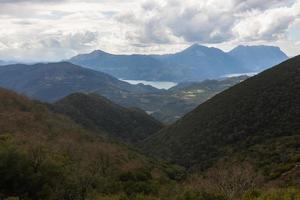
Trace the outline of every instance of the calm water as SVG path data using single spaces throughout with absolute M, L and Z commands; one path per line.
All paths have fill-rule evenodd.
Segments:
M 123 80 L 122 78 L 122 81 L 128 82 L 128 83 L 136 85 L 137 84 L 141 83 L 145 85 L 150 85 L 156 88 L 161 89 L 168 89 L 172 87 L 177 85 L 177 83 L 173 82 L 169 82 L 153 81 L 137 80 Z
M 259 73 L 257 72 L 250 72 L 248 73 L 231 74 L 227 74 L 222 77 L 227 78 L 229 78 L 241 76 L 245 75 L 250 77 L 253 76 L 257 75 Z

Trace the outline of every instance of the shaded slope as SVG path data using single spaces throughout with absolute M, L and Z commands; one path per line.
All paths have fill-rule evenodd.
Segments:
M 162 124 L 146 114 L 146 112 L 135 109 L 130 109 L 122 107 L 114 103 L 103 97 L 94 94 L 89 95 L 77 93 L 76 94 L 72 94 L 57 102 L 51 108 L 56 112 L 64 114 L 68 116 L 78 123 L 89 129 L 96 131 L 105 131 L 108 135 L 119 138 L 125 141 L 130 142 L 135 142 L 139 140 L 144 139 L 148 136 L 162 128 Z
M 217 95 L 213 98 L 204 103 L 173 125 L 162 130 L 145 141 L 143 145 L 145 151 L 155 155 L 189 167 L 196 166 L 203 168 L 210 166 L 222 158 L 228 157 L 232 159 L 235 155 L 244 159 L 248 158 L 267 171 L 268 175 L 272 176 L 282 169 L 287 169 L 294 166 L 295 162 L 299 161 L 300 117 L 300 55 L 241 83 Z
M 24 65 L 20 64 L 14 65 L 2 66 L 0 69 L 0 86 L 25 94 L 30 97 L 45 101 L 55 101 L 68 95 L 75 92 L 92 92 L 96 91 L 110 98 L 117 98 L 122 95 L 133 93 L 144 93 L 158 91 L 158 90 L 150 86 L 138 85 L 131 85 L 125 82 L 119 80 L 106 74 L 81 67 L 65 62 L 59 63 L 50 63 L 46 64 Z

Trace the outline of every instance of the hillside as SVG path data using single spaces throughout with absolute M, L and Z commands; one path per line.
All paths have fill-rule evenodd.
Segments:
M 156 104 L 156 109 L 150 114 L 160 120 L 166 123 L 171 123 L 176 121 L 183 116 L 194 109 L 198 106 L 214 96 L 219 93 L 247 79 L 247 76 L 238 76 L 240 77 L 235 77 L 218 80 L 207 80 L 200 82 L 191 82 L 181 83 L 176 86 L 171 88 L 167 91 L 163 93 L 159 93 L 154 95 L 147 94 L 150 100 L 150 95 L 151 95 L 152 99 L 155 99 L 154 96 L 158 97 L 156 100 L 151 100 L 152 106 Z M 150 109 L 144 105 L 145 110 L 149 111 Z
M 63 63 L 54 63 L 30 65 L 14 65 L 2 66 L 0 69 L 0 86 L 26 95 L 31 98 L 37 99 L 42 101 L 53 102 L 65 97 L 70 94 L 79 92 L 82 93 L 96 93 L 107 98 L 112 101 L 118 104 L 129 108 L 134 107 L 145 110 L 157 119 L 167 123 L 173 122 L 203 102 L 217 93 L 239 82 L 239 80 L 231 79 L 220 81 L 207 81 L 202 84 L 193 83 L 194 87 L 181 88 L 183 91 L 175 90 L 161 90 L 148 86 L 140 84 L 136 85 L 132 85 L 117 79 L 109 75 L 89 69 L 80 67 L 69 63 L 61 62 Z M 186 84 L 178 84 L 182 86 Z
M 99 50 L 91 52 L 92 53 L 78 55 L 70 59 L 70 62 L 92 69 L 110 74 L 118 78 L 132 80 L 165 81 L 181 82 L 184 81 L 201 81 L 207 79 L 214 79 L 219 78 L 228 74 L 255 72 L 259 69 L 265 69 L 281 62 L 287 59 L 287 56 L 278 48 L 266 46 L 262 46 L 238 47 L 228 53 L 216 48 L 211 48 L 201 45 L 195 44 L 178 53 L 161 55 L 116 55 L 107 53 Z
M 123 141 L 132 142 L 136 142 L 140 140 L 144 139 L 153 133 L 156 132 L 162 128 L 162 124 L 148 115 L 143 111 L 136 109 L 131 109 L 122 107 L 112 102 L 105 98 L 95 94 L 88 95 L 84 94 L 76 93 L 70 95 L 55 103 L 51 108 L 55 112 L 64 114 L 68 116 L 76 122 L 89 129 L 96 131 L 106 132 L 107 135 L 122 139 Z
M 0 198 L 5 199 L 40 199 L 49 200 L 54 199 L 71 200 L 80 200 L 116 197 L 128 198 L 137 195 L 150 197 L 158 194 L 159 189 L 172 183 L 172 179 L 178 179 L 184 175 L 182 169 L 145 157 L 134 150 L 118 142 L 104 138 L 85 129 L 64 115 L 56 114 L 49 110 L 46 105 L 39 102 L 35 102 L 7 90 L 0 89 Z M 163 184 L 160 180 L 164 180 Z
M 293 168 L 299 160 L 300 118 L 300 55 L 287 61 L 245 81 L 217 95 L 201 105 L 174 124 L 164 129 L 145 140 L 142 146 L 145 151 L 152 154 L 169 160 L 176 163 L 189 167 L 205 169 L 215 164 L 222 159 L 229 160 L 236 158 L 244 160 L 248 160 L 264 171 L 265 176 L 273 178 L 277 177 L 286 171 Z
M 22 93 L 30 97 L 44 101 L 53 102 L 75 92 L 92 92 L 96 91 L 105 96 L 112 99 L 114 98 L 118 98 L 123 95 L 127 95 L 131 93 L 140 93 L 155 92 L 160 91 L 152 87 L 141 85 L 131 85 L 125 82 L 119 80 L 109 75 L 99 72 L 84 68 L 65 62 L 53 63 L 44 64 L 26 65 L 20 64 L 4 66 L 0 67 L 0 86 L 12 90 Z

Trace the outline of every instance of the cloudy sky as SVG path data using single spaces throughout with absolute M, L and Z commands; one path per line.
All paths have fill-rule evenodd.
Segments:
M 166 53 L 178 51 L 194 43 L 217 47 L 227 51 L 239 44 L 250 45 L 262 44 L 279 46 L 290 56 L 300 54 L 300 0 L 160 0 L 87 0 L 83 1 L 75 0 L 0 0 L 0 60 L 39 61 L 55 61 L 68 58 L 79 53 L 85 53 L 97 49 L 101 49 L 113 53 L 121 53 L 125 54 L 136 53 Z

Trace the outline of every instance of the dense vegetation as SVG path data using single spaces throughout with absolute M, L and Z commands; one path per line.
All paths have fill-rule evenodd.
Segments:
M 153 118 L 148 115 L 143 111 L 138 109 L 130 109 L 122 107 L 112 102 L 107 99 L 96 94 L 89 94 L 91 95 L 76 93 L 70 95 L 50 106 L 53 111 L 67 115 L 79 124 L 83 125 L 85 128 L 90 129 L 94 131 L 106 132 L 107 135 L 122 139 L 123 141 L 132 142 L 136 142 L 143 139 L 156 132 L 162 128 L 162 124 Z
M 24 97 L 5 90 L 0 89 L 0 177 L 0 200 L 9 197 L 16 197 L 20 199 L 30 199 L 34 200 L 41 199 L 67 199 L 71 200 L 96 199 L 102 196 L 119 196 L 123 198 L 134 198 L 138 195 L 157 196 L 161 187 L 167 186 L 184 177 L 184 171 L 180 168 L 155 161 L 144 156 L 118 142 L 100 137 L 95 134 L 84 129 L 63 115 L 55 114 L 48 110 L 44 104 L 31 101 Z
M 188 169 L 146 156 L 132 147 L 104 135 L 112 133 L 123 141 L 134 141 L 142 139 L 152 132 L 150 126 L 160 128 L 160 124 L 139 110 L 123 108 L 98 95 L 73 94 L 52 105 L 30 100 L 25 97 L 4 89 L 0 89 L 0 200 L 174 200 L 295 200 L 300 198 L 300 92 L 300 57 L 296 57 L 274 68 L 247 80 L 212 98 L 176 123 L 151 136 L 140 144 L 143 150 L 161 158 L 183 165 Z M 198 90 L 199 85 L 190 84 L 174 88 L 170 91 Z M 218 88 L 220 84 L 208 81 L 211 89 Z
M 300 161 L 300 142 L 300 57 L 298 56 L 241 83 L 217 95 L 203 104 L 174 124 L 153 135 L 142 144 L 145 151 L 168 160 L 188 167 L 204 169 L 214 165 L 219 162 L 228 162 L 234 159 L 249 162 L 262 171 L 263 175 L 269 179 L 274 179 L 280 177 L 294 169 Z

